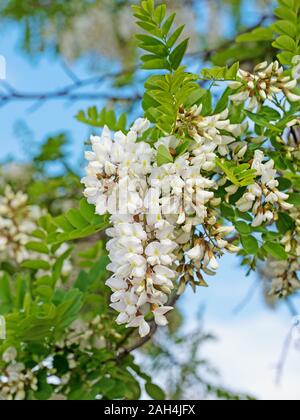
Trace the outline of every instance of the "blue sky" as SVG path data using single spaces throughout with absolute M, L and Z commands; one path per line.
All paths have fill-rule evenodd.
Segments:
M 279 358 L 282 345 L 291 325 L 291 317 L 284 304 L 276 311 L 272 311 L 265 306 L 260 288 L 258 288 L 253 298 L 241 313 L 235 314 L 234 309 L 243 299 L 251 286 L 257 279 L 255 274 L 247 278 L 243 269 L 238 266 L 238 261 L 231 256 L 226 256 L 221 264 L 218 275 L 209 279 L 210 288 L 206 289 L 199 289 L 196 295 L 189 290 L 180 304 L 186 316 L 188 328 L 196 326 L 199 321 L 198 312 L 200 307 L 205 308 L 205 327 L 219 337 L 218 343 L 207 348 L 207 354 L 220 369 L 224 383 L 235 389 L 251 392 L 261 398 L 274 399 L 300 399 L 299 382 L 297 386 L 300 371 L 300 353 L 292 348 L 286 367 L 285 373 L 281 387 L 275 386 L 275 365 Z M 76 165 L 77 160 L 81 157 L 84 142 L 88 136 L 88 129 L 73 118 L 79 110 L 92 104 L 87 102 L 67 103 L 63 101 L 52 101 L 31 113 L 30 109 L 31 103 L 12 103 L 0 109 L 1 144 L 0 161 L 9 156 L 14 160 L 26 160 L 27 156 L 17 133 L 25 123 L 32 132 L 35 142 L 42 142 L 46 135 L 66 131 L 72 133 L 72 162 Z M 7 81 L 17 89 L 30 92 L 54 90 L 70 82 L 57 59 L 48 53 L 38 60 L 28 60 L 17 47 L 19 37 L 18 28 L 11 24 L 1 36 L 0 54 L 7 59 Z M 81 78 L 89 75 L 86 71 L 86 64 L 83 60 L 73 68 Z M 255 10 L 247 16 L 255 22 Z M 300 309 L 299 299 L 297 303 Z

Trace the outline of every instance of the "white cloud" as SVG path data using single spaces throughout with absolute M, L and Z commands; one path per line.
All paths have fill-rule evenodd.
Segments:
M 216 364 L 222 374 L 222 383 L 231 389 L 248 393 L 262 400 L 300 400 L 299 382 L 300 378 L 300 352 L 296 350 L 295 345 L 291 346 L 289 354 L 286 362 L 282 380 L 280 385 L 276 385 L 276 366 L 279 360 L 284 341 L 289 331 L 290 323 L 271 313 L 262 312 L 251 318 L 223 323 L 214 321 L 210 322 L 206 319 L 206 329 L 213 331 L 218 336 L 219 342 L 206 346 L 206 352 L 211 361 Z

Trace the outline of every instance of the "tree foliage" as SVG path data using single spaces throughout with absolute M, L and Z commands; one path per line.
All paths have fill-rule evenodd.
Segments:
M 151 326 L 149 339 L 140 339 L 135 331 L 116 324 L 113 309 L 109 306 L 110 292 L 105 282 L 109 276 L 107 269 L 109 261 L 104 230 L 112 224 L 109 215 L 96 215 L 94 206 L 83 199 L 79 173 L 70 169 L 65 150 L 68 143 L 67 136 L 63 134 L 48 139 L 27 166 L 1 171 L 1 212 L 0 241 L 0 314 L 6 323 L 6 338 L 0 341 L 0 399 L 44 400 L 61 398 L 72 400 L 117 399 L 139 399 L 146 395 L 157 400 L 186 398 L 186 392 L 195 385 L 200 386 L 203 397 L 212 396 L 222 399 L 251 399 L 244 395 L 235 395 L 202 375 L 201 368 L 208 363 L 199 357 L 199 346 L 210 338 L 201 330 L 191 334 L 183 334 L 179 311 L 170 315 L 170 325 L 143 349 L 143 356 L 147 370 L 134 359 L 133 351 L 150 341 L 156 330 L 151 313 L 148 320 Z M 185 64 L 189 40 L 182 37 L 184 27 L 175 25 L 175 14 L 169 14 L 164 4 L 156 5 L 153 0 L 145 0 L 132 6 L 140 32 L 136 37 L 142 55 L 140 68 L 148 72 L 142 102 L 144 115 L 152 124 L 138 140 L 151 145 L 156 154 L 155 167 L 160 168 L 174 164 L 188 153 L 190 160 L 200 138 L 208 142 L 217 137 L 219 143 L 214 150 L 218 154 L 203 171 L 217 183 L 214 193 L 215 203 L 206 205 L 215 218 L 214 225 L 201 223 L 182 255 L 199 246 L 199 239 L 210 244 L 210 257 L 222 257 L 224 249 L 238 251 L 238 258 L 248 273 L 268 263 L 278 269 L 271 279 L 270 291 L 277 297 L 285 298 L 296 293 L 299 287 L 299 199 L 300 195 L 299 152 L 300 101 L 299 92 L 299 48 L 300 0 L 278 0 L 275 21 L 239 36 L 234 45 L 213 55 L 213 66 L 194 74 Z M 130 132 L 127 115 L 92 106 L 78 112 L 76 119 L 96 131 L 106 126 L 113 131 Z M 197 260 L 194 266 L 186 260 L 179 264 L 175 290 L 171 297 L 175 301 L 187 286 L 208 286 L 205 276 L 214 274 L 215 268 L 197 264 L 199 259 L 190 254 L 190 260 Z M 5 16 L 24 19 L 29 40 L 31 19 L 42 11 L 38 8 L 7 0 L 1 7 Z M 82 13 L 88 6 L 84 1 L 72 6 L 64 2 L 51 2 L 48 11 L 50 18 L 60 12 L 66 19 L 73 14 Z M 250 72 L 242 70 L 239 61 L 256 65 L 259 58 L 276 55 L 280 63 L 260 65 Z M 163 390 L 149 374 L 153 370 L 159 377 L 168 367 L 172 379 Z M 234 232 L 225 245 L 219 228 L 234 226 Z M 47 167 L 56 162 L 63 168 L 58 176 L 52 176 Z M 166 137 L 176 139 L 176 146 L 156 143 Z M 185 360 L 179 360 L 172 350 L 184 348 Z M 264 171 L 272 176 L 263 183 Z M 257 51 L 245 47 L 261 45 Z

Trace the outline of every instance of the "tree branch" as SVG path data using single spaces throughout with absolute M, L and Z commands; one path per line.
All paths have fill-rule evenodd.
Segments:
M 17 101 L 28 101 L 45 102 L 51 100 L 57 100 L 62 99 L 70 101 L 89 100 L 104 100 L 116 102 L 133 102 L 142 98 L 138 93 L 133 93 L 132 95 L 110 94 L 102 92 L 96 93 L 95 91 L 89 92 L 78 92 L 79 89 L 90 87 L 100 87 L 107 80 L 116 78 L 122 75 L 125 75 L 131 73 L 127 70 L 120 72 L 116 72 L 84 79 L 79 79 L 65 64 L 64 69 L 73 82 L 60 89 L 52 91 L 36 92 L 27 92 L 19 91 L 15 88 L 5 81 L 1 81 L 0 85 L 6 92 L 0 92 L 0 106 L 4 106 L 10 102 Z
M 273 15 L 263 15 L 257 24 L 254 25 L 235 35 L 236 36 L 232 39 L 227 40 L 222 43 L 216 47 L 208 50 L 200 51 L 193 53 L 187 54 L 187 56 L 193 58 L 193 57 L 197 57 L 201 58 L 206 61 L 210 60 L 214 55 L 231 46 L 235 43 L 235 39 L 240 35 L 252 32 L 254 30 L 260 27 L 268 20 L 273 18 Z
M 6 82 L 1 81 L 0 85 L 4 88 L 6 92 L 0 93 L 0 106 L 4 106 L 13 101 L 29 101 L 37 102 L 33 109 L 50 100 L 63 100 L 74 101 L 87 100 L 94 101 L 103 100 L 115 102 L 127 102 L 132 103 L 141 99 L 141 96 L 137 92 L 131 95 L 127 95 L 109 94 L 101 92 L 97 93 L 94 90 L 90 92 L 77 92 L 81 88 L 101 87 L 104 82 L 110 79 L 113 80 L 119 77 L 128 75 L 137 71 L 138 67 L 134 65 L 132 68 L 117 72 L 108 73 L 100 76 L 96 76 L 84 79 L 80 79 L 69 67 L 65 62 L 62 62 L 63 68 L 65 72 L 73 82 L 60 89 L 52 91 L 36 92 L 30 93 L 17 90 Z M 218 46 L 209 50 L 205 50 L 187 54 L 187 58 L 199 58 L 205 61 L 209 61 L 215 54 L 231 46 L 235 42 L 235 38 L 226 41 Z M 257 24 L 242 32 L 247 33 L 261 26 L 264 22 L 273 16 L 264 15 Z
M 276 383 L 278 386 L 281 382 L 283 375 L 285 366 L 288 359 L 289 352 L 292 344 L 293 342 L 293 337 L 294 329 L 299 326 L 300 322 L 300 320 L 298 321 L 297 319 L 296 324 L 294 321 L 287 336 L 284 342 L 284 343 L 279 361 L 277 365 L 276 374 Z M 297 317 L 298 313 L 297 309 L 294 306 L 290 299 L 285 300 L 288 309 L 293 318 Z

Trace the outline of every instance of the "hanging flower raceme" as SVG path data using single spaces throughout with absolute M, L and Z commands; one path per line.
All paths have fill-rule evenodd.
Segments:
M 16 349 L 10 346 L 3 354 L 1 363 L 2 367 L 0 377 L 0 400 L 26 400 L 26 393 L 29 391 L 38 391 L 38 379 L 34 372 L 28 368 L 22 363 L 18 362 L 17 359 L 18 354 Z
M 210 116 L 201 116 L 202 106 L 195 106 L 187 112 L 183 109 L 178 112 L 177 127 L 177 131 L 180 133 L 186 130 L 189 136 L 194 139 L 196 144 L 193 149 L 193 164 L 199 166 L 201 170 L 209 171 L 215 169 L 215 162 L 217 155 L 221 156 L 225 156 L 232 152 L 237 153 L 239 157 L 243 157 L 247 150 L 247 144 L 240 141 L 236 142 L 237 138 L 246 130 L 248 124 L 231 124 L 229 117 L 229 111 L 227 109 L 221 113 Z
M 20 263 L 30 258 L 30 252 L 26 248 L 26 244 L 30 241 L 32 232 L 37 228 L 37 221 L 42 215 L 41 209 L 37 206 L 32 206 L 28 205 L 28 199 L 27 195 L 20 192 L 14 193 L 11 188 L 7 185 L 3 196 L 0 196 L 0 260 L 8 259 Z
M 176 281 L 184 268 L 186 259 L 190 259 L 189 265 L 194 267 L 195 272 L 203 268 L 208 272 L 217 268 L 217 258 L 223 248 L 233 251 L 233 246 L 223 239 L 233 229 L 222 229 L 217 223 L 217 218 L 209 208 L 220 204 L 220 200 L 214 198 L 214 190 L 217 186 L 214 180 L 201 174 L 201 167 L 198 162 L 194 161 L 195 153 L 192 149 L 174 159 L 174 163 L 157 164 L 157 156 L 160 145 L 169 150 L 177 147 L 179 140 L 174 137 L 161 138 L 153 148 L 143 141 L 138 141 L 138 135 L 148 129 L 149 125 L 146 120 L 138 120 L 127 134 L 116 133 L 113 138 L 107 128 L 103 129 L 102 137 L 92 137 L 92 151 L 85 154 L 88 161 L 87 174 L 82 181 L 85 186 L 85 195 L 89 203 L 94 204 L 99 215 L 110 213 L 112 226 L 106 233 L 111 239 L 107 245 L 111 264 L 107 267 L 113 274 L 106 284 L 112 289 L 111 307 L 118 311 L 117 323 L 139 328 L 140 336 L 149 334 L 150 327 L 146 319 L 150 311 L 158 325 L 167 325 L 167 320 L 165 316 L 172 308 L 167 303 Z M 208 224 L 210 233 L 214 230 L 216 243 L 214 248 L 206 241 L 203 253 L 194 252 L 188 253 L 197 225 Z M 211 128 L 211 140 L 215 139 L 215 130 Z M 215 122 L 223 118 L 216 117 Z
M 283 261 L 277 261 L 273 259 L 269 259 L 262 272 L 266 281 L 268 297 L 286 297 L 294 293 L 300 289 L 300 280 L 298 274 L 300 270 L 300 209 L 293 206 L 288 213 L 295 224 L 293 229 L 288 231 L 282 238 L 281 242 L 285 249 L 285 250 L 288 255 L 288 259 Z
M 285 210 L 290 210 L 293 206 L 287 202 L 289 195 L 278 190 L 279 182 L 276 178 L 277 172 L 274 166 L 274 161 L 272 160 L 265 162 L 265 157 L 263 152 L 256 150 L 252 165 L 252 169 L 256 170 L 257 176 L 259 176 L 259 180 L 254 184 L 249 186 L 246 193 L 243 196 L 236 204 L 238 209 L 242 212 L 247 212 L 251 210 L 255 217 L 252 224 L 253 227 L 258 227 L 265 223 L 270 223 L 274 221 L 275 215 L 280 209 Z
M 27 260 L 34 260 L 41 259 L 50 264 L 55 263 L 56 259 L 62 256 L 68 249 L 67 245 L 63 244 L 55 250 L 54 254 L 40 254 L 26 246 L 33 240 L 33 232 L 38 229 L 38 221 L 46 213 L 38 206 L 28 204 L 28 196 L 20 191 L 15 193 L 10 186 L 6 186 L 3 196 L 0 196 L 0 261 L 8 260 L 20 264 Z M 73 268 L 70 259 L 65 259 L 62 268 L 62 275 L 67 276 Z M 38 277 L 51 273 L 50 271 L 41 270 L 36 273 Z
M 294 68 L 296 69 L 293 73 L 293 78 L 285 74 L 282 66 L 276 60 L 274 63 L 268 64 L 268 62 L 264 62 L 255 67 L 254 74 L 240 69 L 237 76 L 237 81 L 230 83 L 230 88 L 237 91 L 229 98 L 235 103 L 240 104 L 249 100 L 248 109 L 253 110 L 263 103 L 267 100 L 272 100 L 277 94 L 284 94 L 290 102 L 296 102 L 300 100 L 300 96 L 299 96 L 292 92 L 296 88 L 298 76 L 297 71 L 297 66 Z
M 148 120 L 138 119 L 127 134 L 119 132 L 112 135 L 107 127 L 103 129 L 102 137 L 91 137 L 92 151 L 85 154 L 88 162 L 85 176 L 82 181 L 85 186 L 84 194 L 90 204 L 95 205 L 96 213 L 102 215 L 109 213 L 112 227 L 107 230 L 107 235 L 111 238 L 106 245 L 111 262 L 107 269 L 113 273 L 106 284 L 112 289 L 111 307 L 118 312 L 117 323 L 138 328 L 141 336 L 145 336 L 151 331 L 148 321 L 150 313 L 158 325 L 167 325 L 166 314 L 173 308 L 168 304 L 170 295 L 179 281 L 179 294 L 183 291 L 186 284 L 197 285 L 206 285 L 202 274 L 214 275 L 218 267 L 218 259 L 226 252 L 238 252 L 239 248 L 233 244 L 233 227 L 222 225 L 219 210 L 222 198 L 218 198 L 219 179 L 223 176 L 216 159 L 241 160 L 249 148 L 241 138 L 247 129 L 247 124 L 230 124 L 228 110 L 213 116 L 201 116 L 202 108 L 196 106 L 188 111 L 181 108 L 178 114 L 176 129 L 177 136 L 162 137 L 152 146 L 138 137 L 149 128 Z M 291 209 L 290 205 L 286 203 L 288 196 L 279 191 L 273 161 L 265 162 L 263 153 L 256 151 L 251 168 L 256 171 L 257 182 L 249 187 L 237 204 L 241 211 L 252 211 L 254 217 L 253 226 L 258 226 L 265 222 L 271 222 L 279 209 Z M 191 139 L 186 148 L 180 153 L 181 138 L 187 136 Z M 162 149 L 168 156 L 166 162 L 161 162 Z M 236 193 L 239 187 L 231 186 L 231 194 Z

